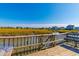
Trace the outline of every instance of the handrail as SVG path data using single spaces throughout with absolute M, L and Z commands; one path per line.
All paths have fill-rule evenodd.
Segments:
M 32 50 L 30 49 L 34 49 L 34 51 L 44 49 L 46 49 L 50 47 L 53 47 L 55 42 L 54 43 L 55 39 L 55 35 L 61 35 L 57 33 L 54 33 L 50 34 L 44 34 L 34 35 L 30 35 L 16 36 L 0 36 L 1 41 L 2 39 L 3 45 L 4 46 L 5 46 L 7 42 L 8 47 L 10 45 L 12 45 L 13 49 L 12 55 L 14 52 L 16 56 L 16 53 L 19 53 L 19 51 L 20 50 L 23 49 L 21 52 L 21 54 L 23 50 L 24 52 L 23 53 L 27 52 L 25 51 L 30 51 L 28 49 Z M 15 52 L 13 51 L 16 50 Z M 51 46 L 51 44 L 52 44 L 52 45 Z M 19 49 L 19 50 L 18 50 L 18 49 Z
M 29 37 L 40 36 L 49 36 L 54 34 L 40 34 L 38 35 L 27 35 L 15 36 L 0 36 L 0 38 L 16 38 L 25 37 Z

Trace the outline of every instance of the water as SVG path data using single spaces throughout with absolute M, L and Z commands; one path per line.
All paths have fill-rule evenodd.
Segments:
M 10 52 L 14 49 L 13 48 L 12 46 L 6 46 L 8 45 L 2 46 L 4 45 L 0 44 L 0 56 L 3 56 L 9 52 Z

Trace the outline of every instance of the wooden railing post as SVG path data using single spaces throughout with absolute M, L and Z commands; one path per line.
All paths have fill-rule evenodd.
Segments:
M 3 46 L 5 49 L 5 38 L 3 38 Z
M 8 46 L 10 46 L 10 37 L 8 40 Z

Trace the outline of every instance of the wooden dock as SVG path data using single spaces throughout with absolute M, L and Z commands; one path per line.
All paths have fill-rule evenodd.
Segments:
M 64 48 L 60 46 L 58 46 L 44 50 L 34 53 L 27 55 L 30 56 L 79 56 L 79 54 L 76 53 L 70 50 Z

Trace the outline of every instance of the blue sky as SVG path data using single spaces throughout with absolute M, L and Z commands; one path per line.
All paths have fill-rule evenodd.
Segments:
M 48 3 L 50 4 L 46 3 L 26 3 L 22 4 L 24 3 L 21 3 L 17 4 L 19 3 L 15 4 L 7 4 L 9 3 L 5 4 L 1 3 L 0 6 L 0 25 L 6 26 L 5 25 L 20 24 L 20 25 L 23 24 L 79 24 L 79 4 L 66 4 L 68 3 L 64 4 L 63 4 L 58 3 L 60 4 L 56 3 L 58 4 L 51 3 L 53 4 Z

